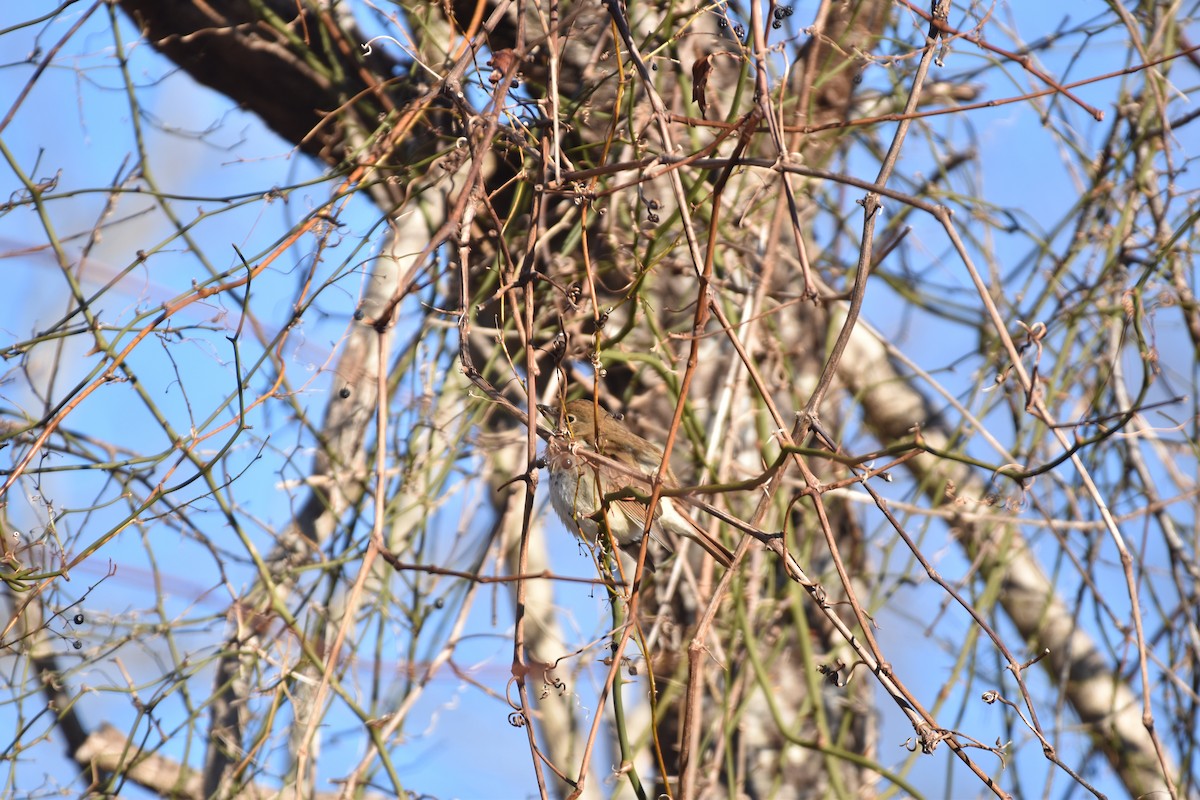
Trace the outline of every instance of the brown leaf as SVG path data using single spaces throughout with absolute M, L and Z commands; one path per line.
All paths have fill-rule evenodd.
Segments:
M 712 71 L 711 54 L 694 62 L 692 70 L 693 85 L 692 98 L 699 107 L 701 118 L 706 118 L 706 113 L 708 106 L 706 95 L 707 81 Z

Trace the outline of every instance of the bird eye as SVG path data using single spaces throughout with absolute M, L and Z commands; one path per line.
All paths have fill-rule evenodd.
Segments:
M 576 420 L 576 416 L 572 414 L 567 414 L 566 416 L 566 420 L 570 425 L 570 423 L 574 423 Z

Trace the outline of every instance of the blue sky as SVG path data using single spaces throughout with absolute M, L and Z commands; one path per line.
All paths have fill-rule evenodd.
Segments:
M 96 16 L 70 41 L 1 136 L 15 159 L 37 180 L 56 179 L 53 226 L 73 255 L 100 217 L 126 220 L 106 228 L 81 270 L 81 283 L 92 292 L 132 265 L 136 252 L 168 244 L 145 265 L 134 266 L 99 303 L 100 318 L 115 327 L 152 310 L 208 275 L 148 197 L 126 194 L 106 213 L 107 195 L 93 190 L 128 174 L 136 160 L 130 133 L 131 114 L 103 16 Z M 235 245 L 253 261 L 306 212 L 327 200 L 329 183 L 296 190 L 285 202 L 267 195 L 273 187 L 302 184 L 321 175 L 317 167 L 223 98 L 193 83 L 141 43 L 129 49 L 153 176 L 164 191 L 181 196 L 171 204 L 219 271 L 237 266 Z M 66 606 L 99 580 L 83 601 L 88 623 L 63 633 L 62 657 L 82 659 L 74 679 L 95 689 L 80 702 L 88 721 L 131 719 L 124 670 L 148 682 L 138 694 L 154 695 L 168 642 L 104 651 L 112 620 L 152 622 L 157 614 L 197 621 L 174 645 L 204 655 L 231 596 L 251 579 L 249 565 L 232 563 L 219 575 L 213 555 L 199 543 L 164 525 L 128 529 L 56 591 L 55 600 Z M 413 786 L 442 797 L 486 797 L 497 785 L 530 786 L 530 761 L 524 733 L 507 724 L 508 708 L 444 670 L 414 716 L 398 765 Z M 1032 105 L 1021 102 L 941 122 L 956 145 L 976 147 L 985 166 L 978 195 L 997 205 L 1019 205 L 1029 228 L 1059 218 L 1079 191 L 1063 168 L 1062 145 L 1045 135 Z M 190 346 L 142 347 L 135 366 L 177 428 L 203 421 L 237 378 L 228 336 L 238 323 L 238 309 L 220 301 L 191 306 L 176 319 Z M 345 236 L 328 254 L 325 277 L 340 269 L 338 286 L 321 294 L 316 313 L 287 336 L 284 349 L 298 405 L 318 419 L 338 378 L 327 370 L 358 298 L 356 239 L 373 234 L 379 212 L 357 200 L 342 217 Z M 36 217 L 23 207 L 0 217 L 0 252 L 9 291 L 0 294 L 0 346 L 28 339 L 63 315 L 65 284 Z M 269 529 L 289 518 L 292 496 L 279 487 L 307 464 L 307 455 L 288 467 L 283 456 L 295 439 L 287 406 L 257 411 L 252 435 L 227 462 L 262 490 L 242 493 L 245 514 Z M 945 649 L 927 645 L 920 620 L 936 612 L 941 597 L 922 585 L 899 596 L 912 615 L 879 611 L 880 638 L 899 673 L 923 677 L 913 686 L 932 698 L 950 667 Z M 901 300 L 880 283 L 869 293 L 866 317 L 924 364 L 942 365 L 970 355 L 974 344 L 935 318 L 905 316 Z M 71 472 L 44 475 L 39 492 L 65 511 L 61 534 L 80 548 L 129 513 L 99 478 Z M 167 446 L 148 413 L 119 385 L 89 398 L 71 417 L 71 427 L 149 454 Z M 475 608 L 459 666 L 494 691 L 504 692 L 510 648 L 509 594 L 501 590 Z M 43 345 L 22 376 L 11 360 L 0 383 L 0 403 L 39 416 L 43 405 L 26 384 L 46 388 L 54 357 L 71 366 L 58 369 L 57 396 L 96 365 L 86 336 L 68 338 L 57 355 Z M 266 342 L 282 334 L 310 250 L 300 248 L 263 275 L 253 288 Z M 7 108 L 33 72 L 22 60 L 37 45 L 44 51 L 74 20 L 70 13 L 35 40 L 27 29 L 0 36 L 0 107 Z M 917 218 L 910 242 L 930 280 L 973 291 L 932 220 Z M 600 596 L 581 585 L 564 584 L 558 592 L 577 644 L 605 629 L 609 617 Z M 943 748 L 916 768 L 911 779 L 936 797 L 948 779 L 974 797 L 978 788 Z M 556 521 L 546 525 L 557 567 L 586 576 L 592 567 Z M 912 734 L 892 709 L 883 709 L 879 758 L 890 766 L 906 758 L 898 744 Z M 1002 9 L 1022 31 L 1049 31 L 1061 12 L 1046 3 Z M 337 763 L 358 758 L 353 723 L 334 714 L 326 757 Z M 1122 49 L 1092 44 L 1089 58 L 1073 64 L 1071 78 L 1116 69 L 1127 60 Z M 982 259 L 1013 267 L 1030 253 L 1027 236 L 996 236 Z M 46 506 L 28 495 L 9 507 L 10 520 L 31 536 L 45 526 Z M 68 773 L 52 740 L 37 746 L 21 770 L 45 770 L 56 781 Z M 936 522 L 928 533 L 942 570 L 957 575 L 967 568 Z M 202 499 L 191 508 L 195 523 L 218 542 L 229 535 L 214 504 Z M 1110 125 L 1071 109 L 1066 115 L 1080 143 L 1095 144 Z M 593 666 L 564 701 L 592 708 L 602 673 Z M 900 167 L 909 176 L 929 170 L 933 155 L 914 139 Z M 1027 788 L 1041 787 L 1047 764 L 1026 747 L 1020 769 Z M 456 768 L 446 751 L 474 736 L 487 743 L 475 753 L 470 769 Z M 1011 85 L 985 87 L 987 97 L 1018 95 L 1037 83 L 1010 66 Z M 987 726 L 995 710 L 967 700 L 958 727 Z M 1075 42 L 1041 54 L 1050 73 L 1064 76 Z M 1077 90 L 1111 116 L 1113 81 Z M 958 72 L 983 56 L 968 43 L 957 44 L 945 70 Z M 965 618 L 952 612 L 943 617 L 938 635 L 951 642 L 965 634 Z M 858 177 L 873 178 L 877 166 L 860 153 L 848 163 Z M 210 675 L 202 668 L 189 681 L 197 698 L 211 690 Z M 945 380 L 963 393 L 975 378 L 969 367 Z M 452 503 L 438 524 L 457 527 L 463 508 Z M 25 12 L 13 3 L 0 10 L 0 29 Z M 20 189 L 6 167 L 0 199 Z M 241 358 L 247 364 L 262 347 L 248 338 Z M 174 696 L 161 710 L 166 721 L 179 712 Z M 16 721 L 8 704 L 0 708 L 0 726 Z M 117 576 L 101 581 L 109 559 L 117 565 Z M 199 485 L 176 498 L 181 502 L 204 492 Z M 403 670 L 403 649 L 386 669 Z M 1189 127 L 1179 145 L 1194 147 Z M 128 23 L 122 29 L 127 44 L 135 40 Z M 360 679 L 369 683 L 370 665 L 363 665 Z M 983 683 L 962 689 L 978 697 Z M 464 523 L 482 532 L 487 520 Z M 182 744 L 167 755 L 185 756 Z

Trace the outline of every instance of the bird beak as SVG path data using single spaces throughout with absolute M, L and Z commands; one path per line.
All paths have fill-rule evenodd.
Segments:
M 538 408 L 542 416 L 546 417 L 546 421 L 550 426 L 551 432 L 556 432 L 561 431 L 565 425 L 562 414 L 558 409 L 557 405 L 547 405 L 543 403 L 538 403 Z

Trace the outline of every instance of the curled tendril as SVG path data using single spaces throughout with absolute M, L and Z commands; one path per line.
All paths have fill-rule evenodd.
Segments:
M 373 53 L 372 43 L 381 40 L 386 40 L 398 45 L 402 45 L 400 41 L 394 37 L 385 35 L 383 35 L 374 37 L 368 41 L 360 44 L 366 57 Z

